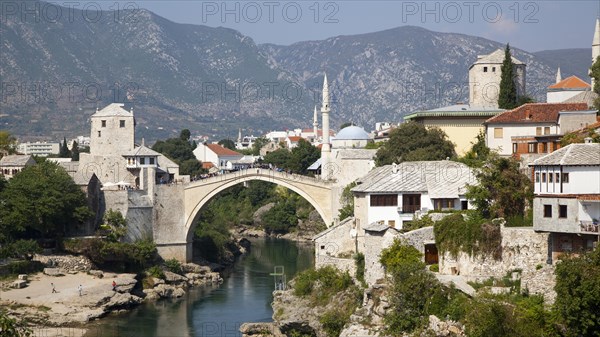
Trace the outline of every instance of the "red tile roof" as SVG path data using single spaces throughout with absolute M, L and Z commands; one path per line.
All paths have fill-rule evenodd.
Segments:
M 487 120 L 486 120 L 485 124 L 499 123 L 529 123 L 552 122 L 557 123 L 560 111 L 584 111 L 589 109 L 586 103 L 528 103 L 514 109 L 502 113 Z
M 297 142 L 301 139 L 303 138 L 299 136 L 291 136 L 287 138 L 292 142 Z
M 548 87 L 548 89 L 587 89 L 591 88 L 590 84 L 589 84 L 576 76 L 571 76 L 559 82 Z
M 226 148 L 218 144 L 206 144 L 207 147 L 212 151 L 219 156 L 241 156 L 243 155 L 237 152 Z

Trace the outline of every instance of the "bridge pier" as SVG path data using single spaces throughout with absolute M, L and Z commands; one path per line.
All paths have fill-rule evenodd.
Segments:
M 159 256 L 165 260 L 174 259 L 178 260 L 182 263 L 192 262 L 193 252 L 192 246 L 192 242 L 183 242 L 179 243 L 156 243 L 156 248 Z

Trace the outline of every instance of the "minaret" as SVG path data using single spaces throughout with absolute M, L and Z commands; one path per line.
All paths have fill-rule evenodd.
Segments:
M 242 140 L 241 128 L 239 128 L 238 133 L 238 138 L 237 140 L 238 144 L 241 144 Z
M 327 180 L 331 179 L 330 175 L 331 169 L 329 166 L 330 160 L 331 147 L 330 142 L 329 120 L 330 104 L 330 96 L 326 74 L 325 73 L 322 94 L 322 105 L 321 109 L 322 117 L 322 133 L 321 164 L 321 175 L 322 179 Z
M 600 55 L 600 18 L 597 18 L 596 23 L 593 41 L 592 46 L 592 65 L 594 64 Z M 594 84 L 594 80 L 592 77 L 591 82 L 592 89 L 593 91 Z
M 562 81 L 562 77 L 560 68 L 559 66 L 557 71 L 556 78 L 556 83 L 558 83 Z
M 315 105 L 314 109 L 313 124 L 314 142 L 315 144 L 318 140 L 318 117 L 317 106 Z

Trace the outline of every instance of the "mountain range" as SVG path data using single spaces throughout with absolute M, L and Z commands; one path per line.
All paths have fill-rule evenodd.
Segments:
M 258 45 L 250 38 L 232 29 L 175 23 L 146 10 L 134 10 L 117 12 L 68 9 L 40 1 L 27 1 L 27 6 L 16 6 L 0 23 L 0 76 L 2 80 L 2 99 L 0 107 L 0 129 L 6 129 L 23 139 L 61 139 L 89 133 L 89 116 L 110 102 L 125 102 L 135 113 L 139 138 L 144 137 L 150 141 L 177 135 L 182 128 L 189 128 L 193 135 L 205 135 L 217 140 L 224 137 L 236 138 L 238 127 L 248 134 L 260 134 L 270 130 L 311 126 L 314 106 L 319 105 L 323 75 L 327 72 L 333 96 L 331 120 L 334 127 L 350 121 L 370 130 L 376 121 L 400 121 L 402 116 L 417 110 L 434 108 L 468 100 L 468 67 L 480 55 L 504 48 L 503 44 L 479 37 L 460 34 L 435 32 L 410 25 L 373 33 L 333 37 L 324 40 L 299 42 L 288 46 L 269 44 Z M 556 68 L 560 65 L 564 77 L 574 74 L 586 80 L 591 60 L 591 49 L 550 50 L 533 53 L 512 48 L 515 57 L 527 64 L 527 86 L 529 94 L 539 101 L 545 100 L 545 88 L 555 82 Z M 49 9 L 59 8 L 63 15 L 48 17 Z M 38 15 L 23 15 L 24 8 L 36 11 Z

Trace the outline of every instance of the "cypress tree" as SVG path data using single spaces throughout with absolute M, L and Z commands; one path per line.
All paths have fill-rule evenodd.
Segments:
M 514 65 L 512 61 L 510 48 L 508 43 L 505 50 L 505 57 L 503 63 L 501 67 L 501 79 L 499 91 L 498 104 L 499 108 L 504 109 L 514 109 L 517 105 L 517 94 L 516 89 L 514 69 Z
M 60 146 L 59 151 L 59 157 L 62 158 L 66 158 L 70 157 L 70 156 L 67 144 L 66 137 L 64 137 L 63 142 Z
M 75 140 L 73 143 L 71 154 L 72 161 L 79 161 L 79 151 L 78 144 Z

